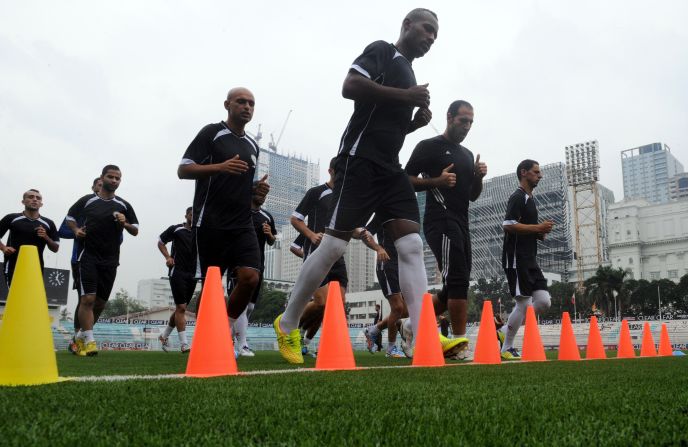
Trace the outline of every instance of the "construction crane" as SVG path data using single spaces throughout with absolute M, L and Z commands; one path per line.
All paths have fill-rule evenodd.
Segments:
M 293 110 L 291 109 L 290 109 L 284 122 L 277 140 L 275 143 L 274 137 L 272 133 L 270 134 L 271 140 L 269 144 L 268 145 L 269 148 L 276 152 L 284 132 L 289 119 L 291 115 Z

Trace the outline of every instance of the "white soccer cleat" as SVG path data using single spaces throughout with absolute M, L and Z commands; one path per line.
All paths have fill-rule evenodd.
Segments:
M 254 357 L 255 355 L 254 351 L 252 350 L 247 346 L 243 346 L 239 351 L 239 355 L 243 357 Z

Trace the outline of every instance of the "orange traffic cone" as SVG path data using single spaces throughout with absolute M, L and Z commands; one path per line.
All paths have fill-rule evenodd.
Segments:
M 497 337 L 491 300 L 484 300 L 480 325 L 474 353 L 474 363 L 483 364 L 501 364 L 501 355 L 499 345 L 499 341 Z
M 558 360 L 577 361 L 581 359 L 580 354 L 571 322 L 570 317 L 568 312 L 563 312 L 558 356 Z
M 209 267 L 207 273 L 202 292 L 202 297 L 186 371 L 186 376 L 193 377 L 209 377 L 229 375 L 233 375 L 238 373 L 233 344 L 229 325 L 220 272 L 219 267 Z
M 419 367 L 430 367 L 445 366 L 445 361 L 441 345 L 435 317 L 434 308 L 431 295 L 427 293 L 424 294 L 414 351 L 412 365 Z
M 619 339 L 617 350 L 617 358 L 636 358 L 635 350 L 632 343 L 628 322 L 624 319 L 622 322 Z
M 656 357 L 657 354 L 653 338 L 651 332 L 649 323 L 646 321 L 643 330 L 643 335 L 640 356 L 643 357 Z
M 664 322 L 661 329 L 659 349 L 658 356 L 673 356 L 673 351 L 668 332 L 667 327 Z
M 596 316 L 592 316 L 590 320 L 590 324 L 589 333 L 586 350 L 586 359 L 606 359 L 606 355 L 603 344 L 600 331 L 597 322 Z
M 525 330 L 521 357 L 522 361 L 547 361 L 538 328 L 534 310 L 532 306 L 528 306 L 526 316 Z
M 323 370 L 352 370 L 356 368 L 352 347 L 349 334 L 339 282 L 335 281 L 330 281 L 328 289 L 328 293 L 322 325 L 321 339 L 318 348 L 318 354 L 316 360 L 316 369 Z

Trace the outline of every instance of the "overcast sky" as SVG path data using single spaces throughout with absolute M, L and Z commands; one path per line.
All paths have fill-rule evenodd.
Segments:
M 403 16 L 416 6 L 431 8 L 439 15 L 439 37 L 428 55 L 413 62 L 418 83 L 430 83 L 434 128 L 443 131 L 445 109 L 453 99 L 467 99 L 475 106 L 475 124 L 464 144 L 488 164 L 488 177 L 512 172 L 521 158 L 534 158 L 542 164 L 564 160 L 564 146 L 597 138 L 601 152 L 601 182 L 623 198 L 619 151 L 657 141 L 666 143 L 688 169 L 688 3 L 683 1 L 483 1 L 376 2 L 355 0 L 346 2 L 224 2 L 135 1 L 3 2 L 0 27 L 0 215 L 21 211 L 21 194 L 30 187 L 43 191 L 43 214 L 59 223 L 71 204 L 88 192 L 92 180 L 108 162 L 120 165 L 124 178 L 117 193 L 133 205 L 141 223 L 138 237 L 125 236 L 115 289 L 123 287 L 135 296 L 138 280 L 166 275 L 164 260 L 155 247 L 158 235 L 170 224 L 181 222 L 193 195 L 193 182 L 177 180 L 176 169 L 185 148 L 203 125 L 226 118 L 222 103 L 229 87 L 248 86 L 257 98 L 254 118 L 247 128 L 255 133 L 260 122 L 267 143 L 271 132 L 278 135 L 289 110 L 293 110 L 278 150 L 325 161 L 334 155 L 353 104 L 341 97 L 341 85 L 351 61 L 373 40 L 396 41 Z M 408 136 L 400 157 L 404 162 L 417 142 L 437 134 L 430 125 Z M 57 255 L 46 254 L 46 266 L 68 268 L 72 242 L 65 242 Z M 70 293 L 70 308 L 77 301 Z

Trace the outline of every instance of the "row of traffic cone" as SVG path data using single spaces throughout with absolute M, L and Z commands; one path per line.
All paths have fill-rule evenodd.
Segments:
M 485 300 L 476 346 L 474 362 L 484 364 L 497 364 L 501 362 L 500 350 L 494 336 L 495 330 L 491 302 Z M 533 307 L 529 306 L 526 315 L 525 331 L 521 357 L 522 361 L 546 361 L 545 351 L 541 340 Z M 581 359 L 580 353 L 568 312 L 564 312 L 562 318 L 562 324 L 559 347 L 558 360 L 576 361 Z M 659 348 L 659 354 L 655 349 L 655 344 L 650 329 L 649 322 L 644 325 L 640 357 L 672 356 L 672 349 L 666 324 L 662 324 Z M 591 317 L 588 341 L 586 349 L 586 359 L 607 359 L 596 317 Z M 635 350 L 632 344 L 628 322 L 623 319 L 618 345 L 617 358 L 636 358 Z
M 45 293 L 36 246 L 21 246 L 0 332 L 0 385 L 31 385 L 59 381 Z M 230 328 L 227 322 L 225 303 L 219 267 L 210 267 L 207 273 L 186 373 L 190 377 L 208 377 L 238 374 Z M 316 365 L 318 370 L 347 370 L 356 369 L 340 288 L 338 282 L 331 282 L 323 320 L 322 333 Z M 426 367 L 444 366 L 445 362 L 437 329 L 431 294 L 424 294 L 412 366 Z M 495 364 L 502 362 L 496 334 L 491 302 L 485 300 L 473 362 L 481 364 Z M 546 361 L 533 309 L 529 307 L 527 312 L 522 359 L 526 361 Z M 559 360 L 579 360 L 580 356 L 568 313 L 563 314 Z M 606 358 L 596 318 L 592 316 L 586 358 Z M 622 358 L 635 357 L 627 322 L 623 320 L 617 357 Z M 657 356 L 648 323 L 645 323 L 641 357 Z M 660 356 L 672 354 L 666 325 L 662 325 L 659 351 Z M 16 339 L 21 336 L 23 344 L 32 345 L 31 355 L 26 355 L 26 349 L 16 349 Z

